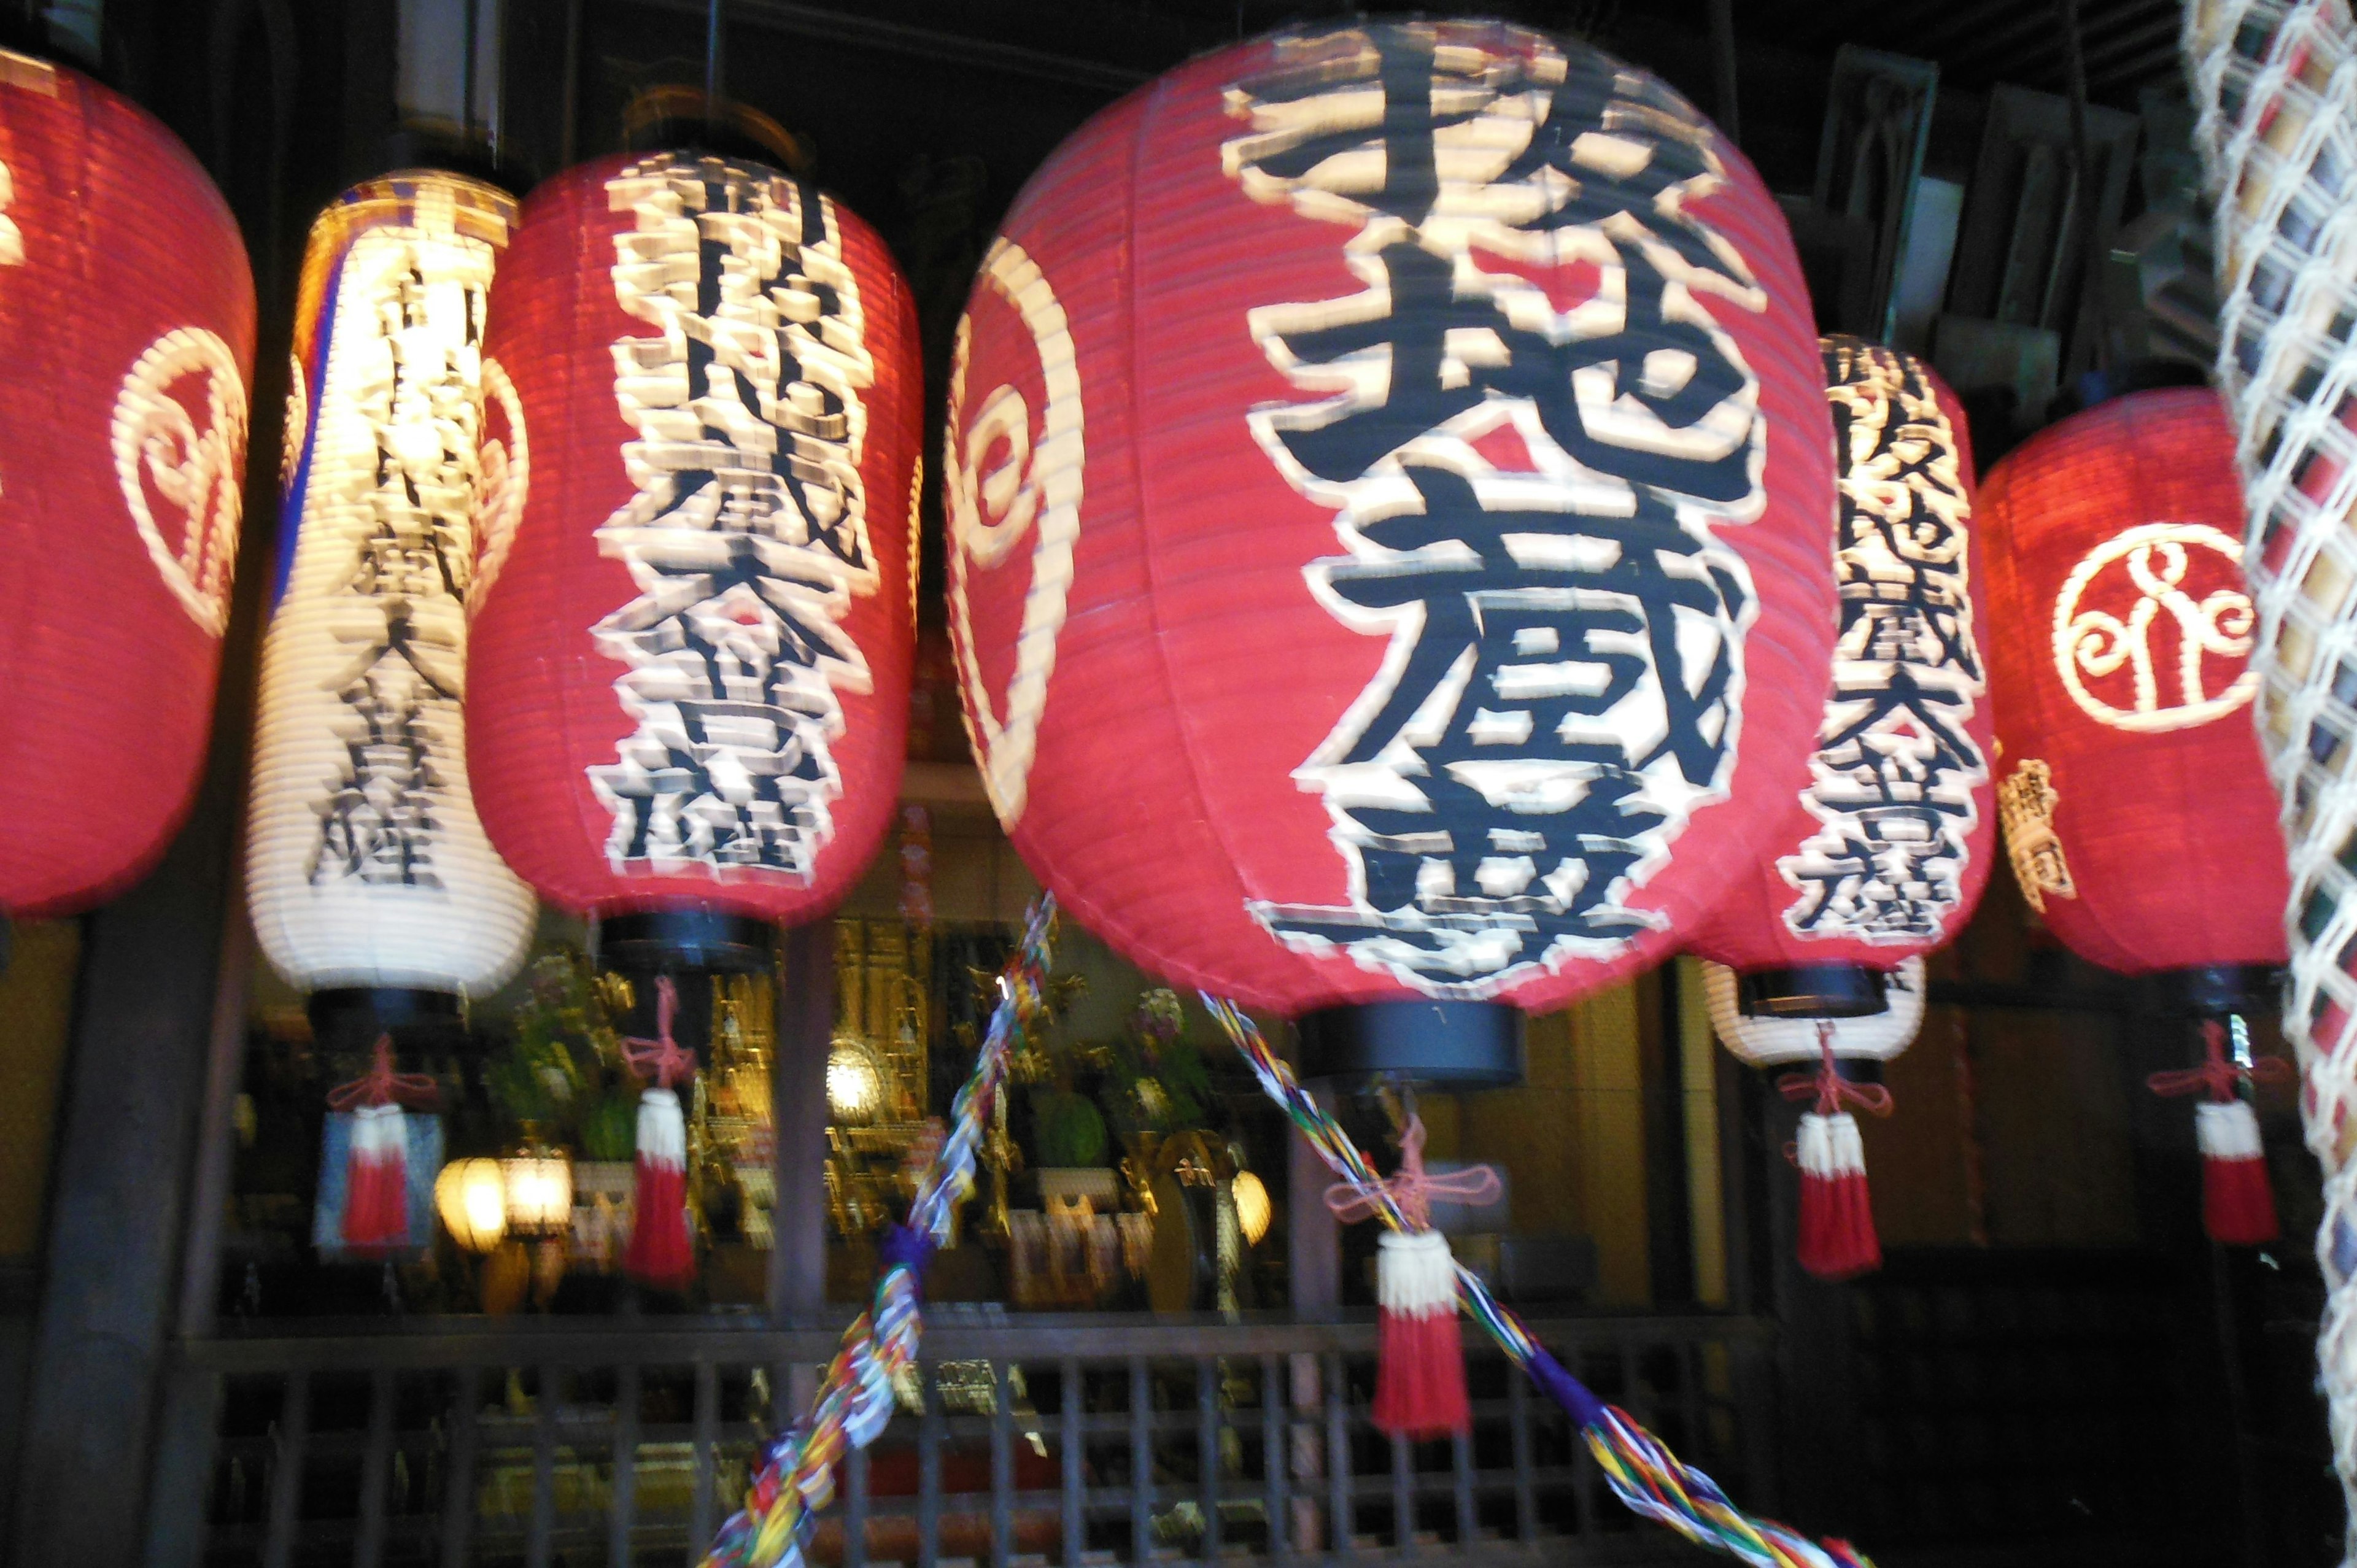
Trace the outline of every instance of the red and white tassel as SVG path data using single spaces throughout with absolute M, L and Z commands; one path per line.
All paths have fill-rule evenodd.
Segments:
M 1855 1117 L 1847 1112 L 1823 1113 L 1813 1111 L 1801 1116 L 1796 1155 L 1801 1173 L 1800 1223 L 1797 1257 L 1802 1267 L 1813 1276 L 1828 1281 L 1846 1280 L 1879 1268 L 1882 1259 L 1871 1212 L 1861 1135 Z
M 2204 1225 L 2211 1239 L 2226 1245 L 2258 1245 L 2276 1240 L 2280 1233 L 2257 1120 L 2252 1107 L 2239 1098 L 2197 1104 L 2197 1141 L 2203 1161 Z
M 1434 1437 L 1469 1431 L 1470 1420 L 1458 1321 L 1455 1264 L 1446 1237 L 1436 1230 L 1386 1232 L 1379 1238 L 1377 1288 L 1379 1305 L 1378 1382 L 1372 1414 L 1374 1425 L 1390 1435 L 1411 1439 Z
M 685 1125 L 677 1095 L 668 1088 L 650 1088 L 643 1092 L 638 1118 L 632 1230 L 624 1259 L 625 1273 L 642 1283 L 666 1289 L 684 1289 L 695 1277 L 695 1262 L 685 1216 Z
M 340 1236 L 348 1252 L 374 1256 L 400 1249 L 408 1243 L 406 1119 L 397 1103 L 362 1105 L 352 1111 L 346 1165 L 346 1188 Z

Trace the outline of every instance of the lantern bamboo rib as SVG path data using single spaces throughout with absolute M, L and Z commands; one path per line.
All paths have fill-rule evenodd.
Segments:
M 2302 1104 L 2309 1143 L 2328 1173 L 2318 1256 L 2330 1290 L 2319 1347 L 2336 1460 L 2346 1497 L 2357 1502 L 2357 1163 L 2348 1159 L 2357 1125 L 2357 978 L 2337 958 L 2357 934 L 2357 881 L 2347 866 L 2357 805 L 2357 533 L 2348 523 L 2357 495 L 2357 28 L 2346 0 L 2189 0 L 2182 44 L 2201 124 L 2196 139 L 2214 199 L 2222 316 L 2218 372 L 2233 413 L 2249 518 L 2244 557 L 2259 618 L 2254 662 L 2263 678 L 2254 714 L 2281 801 L 2292 888 L 2287 918 L 2292 958 L 2284 1020 L 2307 1075 Z M 2343 1560 L 2357 1561 L 2357 1538 L 2351 1539 Z

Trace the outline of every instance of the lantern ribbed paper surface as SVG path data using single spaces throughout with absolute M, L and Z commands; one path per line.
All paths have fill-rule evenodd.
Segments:
M 0 50 L 0 914 L 26 917 L 75 913 L 117 894 L 151 867 L 185 816 L 205 754 L 237 544 L 254 317 L 253 285 L 240 235 L 218 192 L 178 140 L 142 111 L 73 72 Z
M 605 159 L 551 179 L 533 193 L 493 298 L 491 350 L 511 375 L 532 445 L 531 491 L 499 575 L 476 620 L 469 729 L 485 822 L 507 859 L 551 901 L 586 914 L 696 907 L 784 923 L 823 914 L 863 873 L 892 820 L 902 764 L 912 658 L 913 489 L 922 388 L 912 302 L 881 241 L 859 220 L 814 188 L 760 166 L 664 153 Z
M 2255 618 L 2241 569 L 2241 489 L 2222 406 L 2208 390 L 2175 389 L 2117 397 L 2044 431 L 2000 462 L 1983 488 L 1979 509 L 1991 555 L 1991 661 L 2002 759 L 1999 794 L 2009 856 L 2029 903 L 2073 953 L 2122 973 L 2284 961 L 2286 879 L 2275 796 L 2267 784 L 2248 705 L 2259 678 L 2248 668 Z
M 313 226 L 298 299 L 287 452 L 279 582 L 264 651 L 247 851 L 249 906 L 264 953 L 291 982 L 309 987 L 408 987 L 479 995 L 499 985 L 521 961 L 535 919 L 533 895 L 494 854 L 474 811 L 461 712 L 467 683 L 467 597 L 476 572 L 478 506 L 502 504 L 520 472 L 488 429 L 482 328 L 490 278 L 515 217 L 512 200 L 494 188 L 457 175 L 414 170 L 349 190 Z
M 1661 956 L 1723 888 L 1727 865 L 1757 856 L 1802 778 L 1822 704 L 1833 618 L 1828 419 L 1807 298 L 1783 219 L 1739 154 L 1661 82 L 1578 44 L 1495 23 L 1367 24 L 1281 33 L 1192 62 L 1093 119 L 1036 175 L 987 252 L 953 359 L 946 469 L 952 625 L 971 727 L 995 805 L 1020 853 L 1082 922 L 1150 972 L 1283 1012 L 1422 994 L 1550 1006 Z
M 1888 1061 L 1904 1052 L 1919 1034 L 1926 1004 L 1924 965 L 1921 958 L 1909 958 L 1889 972 L 1884 983 L 1884 1012 L 1832 1019 L 1746 1015 L 1740 1008 L 1736 971 L 1707 961 L 1702 965 L 1706 1004 L 1718 1038 L 1738 1059 L 1754 1068 L 1814 1064 L 1822 1055 L 1821 1025 L 1831 1026 L 1834 1054 L 1842 1059 Z
M 1974 525 L 1970 436 L 1952 393 L 1912 356 L 1848 338 L 1828 338 L 1823 347 L 1837 467 L 1838 517 L 1832 569 L 1840 595 L 1838 642 L 1808 782 L 1787 807 L 1784 832 L 1749 876 L 1737 875 L 1692 950 L 1740 972 L 1839 962 L 1887 971 L 1952 939 L 1969 918 L 1988 875 L 1996 836 L 1991 707 L 1983 657 L 1985 579 Z

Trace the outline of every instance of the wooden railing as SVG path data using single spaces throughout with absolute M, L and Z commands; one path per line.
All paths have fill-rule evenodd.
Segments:
M 941 1307 L 929 1314 L 923 1377 L 877 1447 L 848 1461 L 810 1554 L 826 1568 L 887 1563 L 1002 1568 L 1448 1555 L 1573 1562 L 1683 1560 L 1674 1540 L 1633 1520 L 1613 1501 L 1565 1418 L 1485 1343 L 1468 1343 L 1474 1429 L 1454 1441 L 1393 1443 L 1367 1423 L 1374 1370 L 1372 1325 L 1023 1316 Z M 210 1455 L 188 1455 L 187 1561 L 228 1565 L 519 1564 L 519 1568 L 689 1563 L 736 1503 L 783 1409 L 803 1409 L 833 1332 L 652 1319 L 317 1330 L 184 1343 L 180 1378 L 211 1412 Z M 1750 1503 L 1771 1502 L 1762 1391 L 1770 1328 L 1745 1317 L 1573 1317 L 1536 1326 L 1568 1366 Z

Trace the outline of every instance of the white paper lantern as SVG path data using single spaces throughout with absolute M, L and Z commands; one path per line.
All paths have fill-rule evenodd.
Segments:
M 515 217 L 510 197 L 464 177 L 427 172 L 394 175 L 346 192 L 313 227 L 298 304 L 280 573 L 264 656 L 247 861 L 251 912 L 264 951 L 289 981 L 308 987 L 404 987 L 479 995 L 500 984 L 520 964 L 534 922 L 534 898 L 493 852 L 477 819 L 466 766 L 462 714 L 469 588 L 478 573 L 479 541 L 502 537 L 500 517 L 521 509 L 520 415 L 511 407 L 485 411 L 485 385 L 505 385 L 480 352 L 487 291 Z

